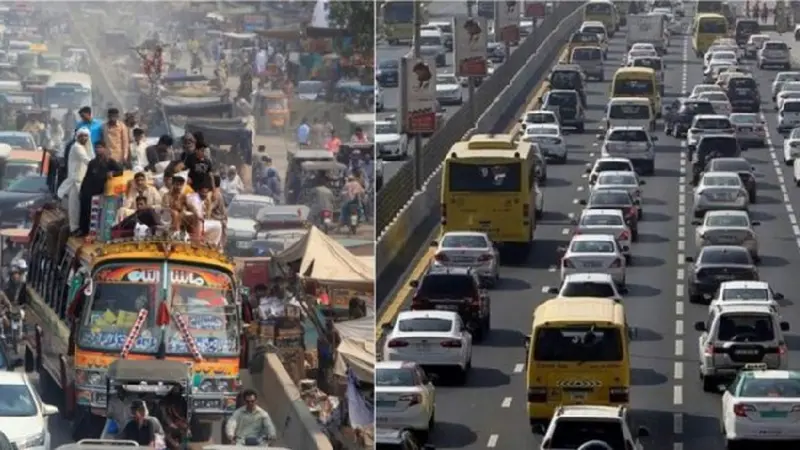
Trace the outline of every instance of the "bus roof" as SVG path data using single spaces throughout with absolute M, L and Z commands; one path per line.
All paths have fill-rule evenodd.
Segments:
M 624 67 L 618 69 L 615 73 L 615 77 L 619 75 L 645 75 L 643 74 L 651 75 L 655 76 L 655 70 L 651 68 L 645 67 Z
M 515 140 L 515 136 L 511 134 L 475 134 L 467 142 L 467 146 L 469 150 L 482 149 L 498 149 L 513 150 L 519 148 L 519 143 Z
M 565 299 L 557 298 L 546 301 L 534 310 L 533 328 L 550 323 L 574 323 L 587 322 L 591 323 L 602 322 L 619 325 L 623 325 L 625 321 L 624 309 L 622 304 L 607 298 L 586 297 Z
M 711 18 L 724 20 L 727 24 L 727 19 L 723 15 L 716 13 L 701 13 L 696 15 L 695 20 L 698 21 L 704 19 Z
M 586 3 L 591 4 L 609 4 L 613 5 L 613 2 L 610 0 L 590 0 Z

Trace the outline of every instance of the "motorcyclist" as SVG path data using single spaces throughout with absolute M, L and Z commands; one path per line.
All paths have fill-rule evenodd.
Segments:
M 311 191 L 312 200 L 310 213 L 312 218 L 319 221 L 321 226 L 322 218 L 321 216 L 323 211 L 329 211 L 332 215 L 335 201 L 335 197 L 333 192 L 328 185 L 327 176 L 319 175 L 314 178 L 315 187 Z
M 342 189 L 343 199 L 344 199 L 341 210 L 340 221 L 343 225 L 347 225 L 346 220 L 349 216 L 348 212 L 353 204 L 357 205 L 359 217 L 362 216 L 363 211 L 363 207 L 362 207 L 365 195 L 365 190 L 362 184 L 354 175 L 347 176 L 347 181 Z
M 225 429 L 226 436 L 230 441 L 240 445 L 252 445 L 256 446 L 265 444 L 276 439 L 276 429 L 268 413 L 256 404 L 257 398 L 257 393 L 251 389 L 247 389 L 242 394 L 244 405 L 236 410 L 226 424 Z

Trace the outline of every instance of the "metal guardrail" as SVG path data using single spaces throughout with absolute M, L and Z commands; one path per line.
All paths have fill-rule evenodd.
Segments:
M 500 67 L 475 91 L 475 95 L 449 118 L 443 127 L 439 128 L 422 149 L 423 167 L 423 179 L 428 179 L 441 164 L 452 145 L 462 139 L 465 133 L 476 125 L 469 117 L 469 102 L 475 102 L 475 111 L 484 111 L 508 85 L 512 78 L 522 67 L 530 56 L 535 53 L 545 38 L 557 27 L 560 22 L 576 9 L 576 4 L 564 1 L 550 13 L 534 32 L 530 34 Z M 379 191 L 376 200 L 376 236 L 380 236 L 405 205 L 409 202 L 415 191 L 414 182 L 414 158 L 419 156 L 414 154 Z

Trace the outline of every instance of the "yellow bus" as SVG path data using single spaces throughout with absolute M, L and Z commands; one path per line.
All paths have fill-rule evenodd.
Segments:
M 529 417 L 532 422 L 549 420 L 559 405 L 581 404 L 604 405 L 628 405 L 631 379 L 629 346 L 630 336 L 622 304 L 611 299 L 586 297 L 565 299 L 555 298 L 542 303 L 534 312 L 531 334 L 526 340 L 527 384 L 527 404 Z
M 584 21 L 598 21 L 603 23 L 610 37 L 619 29 L 619 16 L 615 5 L 609 0 L 590 0 L 586 5 L 584 9 Z
M 390 45 L 397 45 L 403 42 L 410 42 L 413 40 L 414 28 L 414 2 L 405 0 L 387 0 L 380 6 L 381 12 L 380 17 L 385 38 Z M 420 23 L 427 23 L 428 19 L 427 8 L 424 2 L 420 6 L 421 18 Z
M 728 22 L 726 18 L 719 14 L 698 14 L 695 19 L 692 26 L 692 40 L 693 48 L 697 57 L 703 57 L 706 52 L 716 39 L 728 36 Z
M 636 97 L 649 99 L 657 118 L 661 118 L 661 98 L 655 71 L 651 68 L 643 67 L 625 67 L 617 70 L 612 81 L 610 97 Z
M 486 136 L 478 135 L 468 141 L 455 143 L 445 161 L 441 194 L 442 231 L 485 231 L 493 241 L 510 249 L 519 250 L 520 256 L 527 255 L 532 245 L 537 213 L 536 154 L 530 143 L 519 143 L 516 149 L 505 148 L 500 138 L 496 141 L 484 140 Z

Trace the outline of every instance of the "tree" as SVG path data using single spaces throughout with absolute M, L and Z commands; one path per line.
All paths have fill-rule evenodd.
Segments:
M 328 7 L 328 17 L 331 24 L 338 28 L 347 30 L 351 35 L 353 39 L 353 50 L 366 55 L 372 55 L 374 51 L 375 27 L 375 1 L 358 1 L 332 0 L 327 3 Z

